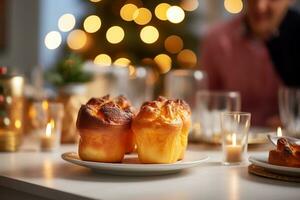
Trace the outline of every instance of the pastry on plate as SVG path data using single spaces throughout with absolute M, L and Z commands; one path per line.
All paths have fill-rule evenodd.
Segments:
M 270 164 L 277 165 L 291 167 L 295 167 L 300 168 L 300 145 L 298 145 L 288 141 L 286 138 L 279 138 L 277 141 L 277 149 L 269 151 L 269 155 L 268 161 Z
M 125 153 L 132 151 L 134 147 L 133 138 L 133 133 L 131 129 L 131 125 L 134 114 L 129 101 L 123 96 L 112 98 L 108 95 L 100 98 L 91 98 L 86 104 L 81 106 L 78 115 L 76 125 L 80 135 L 79 146 L 78 150 L 80 159 L 88 161 L 107 162 L 120 162 L 123 160 Z
M 134 119 L 132 125 L 137 147 L 138 156 L 141 163 L 173 163 L 183 158 L 187 145 L 188 134 L 191 123 L 191 114 L 189 106 L 182 100 L 169 100 L 163 97 L 159 97 L 158 100 L 146 102 L 142 105 L 140 111 Z

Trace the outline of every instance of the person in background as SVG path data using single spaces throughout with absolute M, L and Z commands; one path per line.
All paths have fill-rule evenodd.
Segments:
M 242 97 L 242 111 L 251 112 L 252 116 L 252 125 L 257 126 L 276 126 L 280 124 L 278 113 L 278 90 L 281 85 L 294 86 L 300 86 L 300 15 L 289 7 L 293 4 L 293 0 L 244 0 L 245 9 L 242 14 L 218 25 L 209 30 L 202 45 L 201 68 L 207 72 L 209 80 L 209 89 L 214 90 L 239 91 Z

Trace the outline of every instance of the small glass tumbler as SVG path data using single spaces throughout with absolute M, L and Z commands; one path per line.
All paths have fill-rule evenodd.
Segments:
M 250 125 L 251 117 L 251 113 L 239 112 L 223 112 L 221 115 L 221 127 L 223 138 L 222 147 L 223 145 L 223 165 L 235 165 L 243 163 L 246 159 L 248 142 L 248 133 Z
M 227 112 L 240 111 L 241 105 L 241 98 L 239 92 L 229 91 L 228 92 L 222 91 L 213 91 L 201 90 L 196 93 L 196 108 L 197 118 L 200 125 L 200 129 L 199 136 L 201 140 L 218 144 L 221 143 L 222 137 L 221 131 L 220 114 L 223 112 Z
M 63 104 L 55 102 L 41 101 L 43 102 L 37 102 L 33 104 L 33 106 L 35 114 L 34 121 L 35 127 L 39 135 L 40 146 L 40 150 L 43 151 L 52 151 L 57 149 L 60 145 L 61 136 L 62 124 L 62 120 L 64 112 Z
M 286 130 L 288 135 L 291 136 L 295 137 L 300 138 L 300 88 L 295 88 L 282 87 L 279 91 L 279 105 L 280 117 L 281 121 L 285 127 Z
M 205 72 L 198 70 L 190 70 L 186 69 L 186 70 L 180 69 L 182 70 L 171 70 L 166 76 L 164 82 L 165 91 L 166 97 L 173 99 L 182 99 L 186 101 L 189 105 L 192 111 L 192 125 L 190 133 L 189 139 L 196 140 L 197 135 L 199 135 L 199 131 L 200 125 L 197 119 L 197 113 L 195 112 L 196 108 L 196 91 L 201 90 L 207 89 L 207 76 Z

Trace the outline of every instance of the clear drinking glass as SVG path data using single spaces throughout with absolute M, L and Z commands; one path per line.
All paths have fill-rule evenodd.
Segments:
M 62 126 L 62 120 L 64 112 L 64 108 L 62 103 L 43 101 L 41 102 L 35 102 L 33 105 L 34 116 L 32 120 L 33 120 L 33 124 L 35 129 L 35 132 L 37 132 L 39 138 L 40 144 L 40 149 L 43 151 L 50 151 L 55 150 L 60 146 Z
M 223 160 L 223 164 L 227 165 L 238 164 L 242 163 L 246 160 L 247 156 L 248 137 L 249 127 L 250 129 L 251 114 L 243 112 L 223 112 L 221 115 L 221 126 L 222 134 Z
M 197 138 L 207 142 L 214 143 L 220 143 L 221 141 L 220 113 L 224 112 L 235 111 L 240 111 L 241 105 L 241 100 L 240 93 L 236 92 L 226 92 L 206 91 L 202 90 L 197 92 L 196 97 L 196 107 L 197 119 L 200 125 L 199 130 L 200 128 Z
M 280 117 L 282 122 L 286 129 L 288 135 L 296 137 L 300 137 L 300 88 L 290 88 L 284 87 L 279 89 L 279 105 Z
M 196 91 L 202 89 L 207 89 L 207 76 L 203 71 L 197 70 L 171 70 L 166 76 L 164 84 L 166 97 L 174 99 L 182 99 L 186 101 L 189 105 L 191 107 L 192 113 L 192 120 L 193 124 L 191 130 L 190 138 L 194 139 L 194 135 L 197 135 L 197 133 L 199 129 L 199 123 L 197 123 L 197 113 L 195 112 L 196 104 Z
M 154 81 L 153 80 L 154 76 L 153 72 L 149 69 L 144 67 L 137 67 L 136 66 L 134 75 L 131 76 L 129 81 L 128 86 L 126 89 L 125 95 L 130 99 L 134 107 L 138 109 L 142 104 L 143 102 L 152 100 L 153 96 Z

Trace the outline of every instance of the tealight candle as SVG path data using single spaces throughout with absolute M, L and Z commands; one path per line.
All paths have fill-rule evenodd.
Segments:
M 242 164 L 246 159 L 247 154 L 248 138 L 248 131 L 250 126 L 251 114 L 242 112 L 225 112 L 221 114 L 221 125 L 223 140 L 222 144 L 223 148 L 223 165 L 231 165 Z
M 41 136 L 41 146 L 40 146 L 42 151 L 49 151 L 53 150 L 54 146 L 55 139 L 53 134 L 52 133 L 52 126 L 51 122 L 47 124 L 46 129 L 46 133 Z
M 242 161 L 242 146 L 237 144 L 236 134 L 234 132 L 232 135 L 232 144 L 226 146 L 226 157 L 225 162 L 232 163 L 238 163 Z

